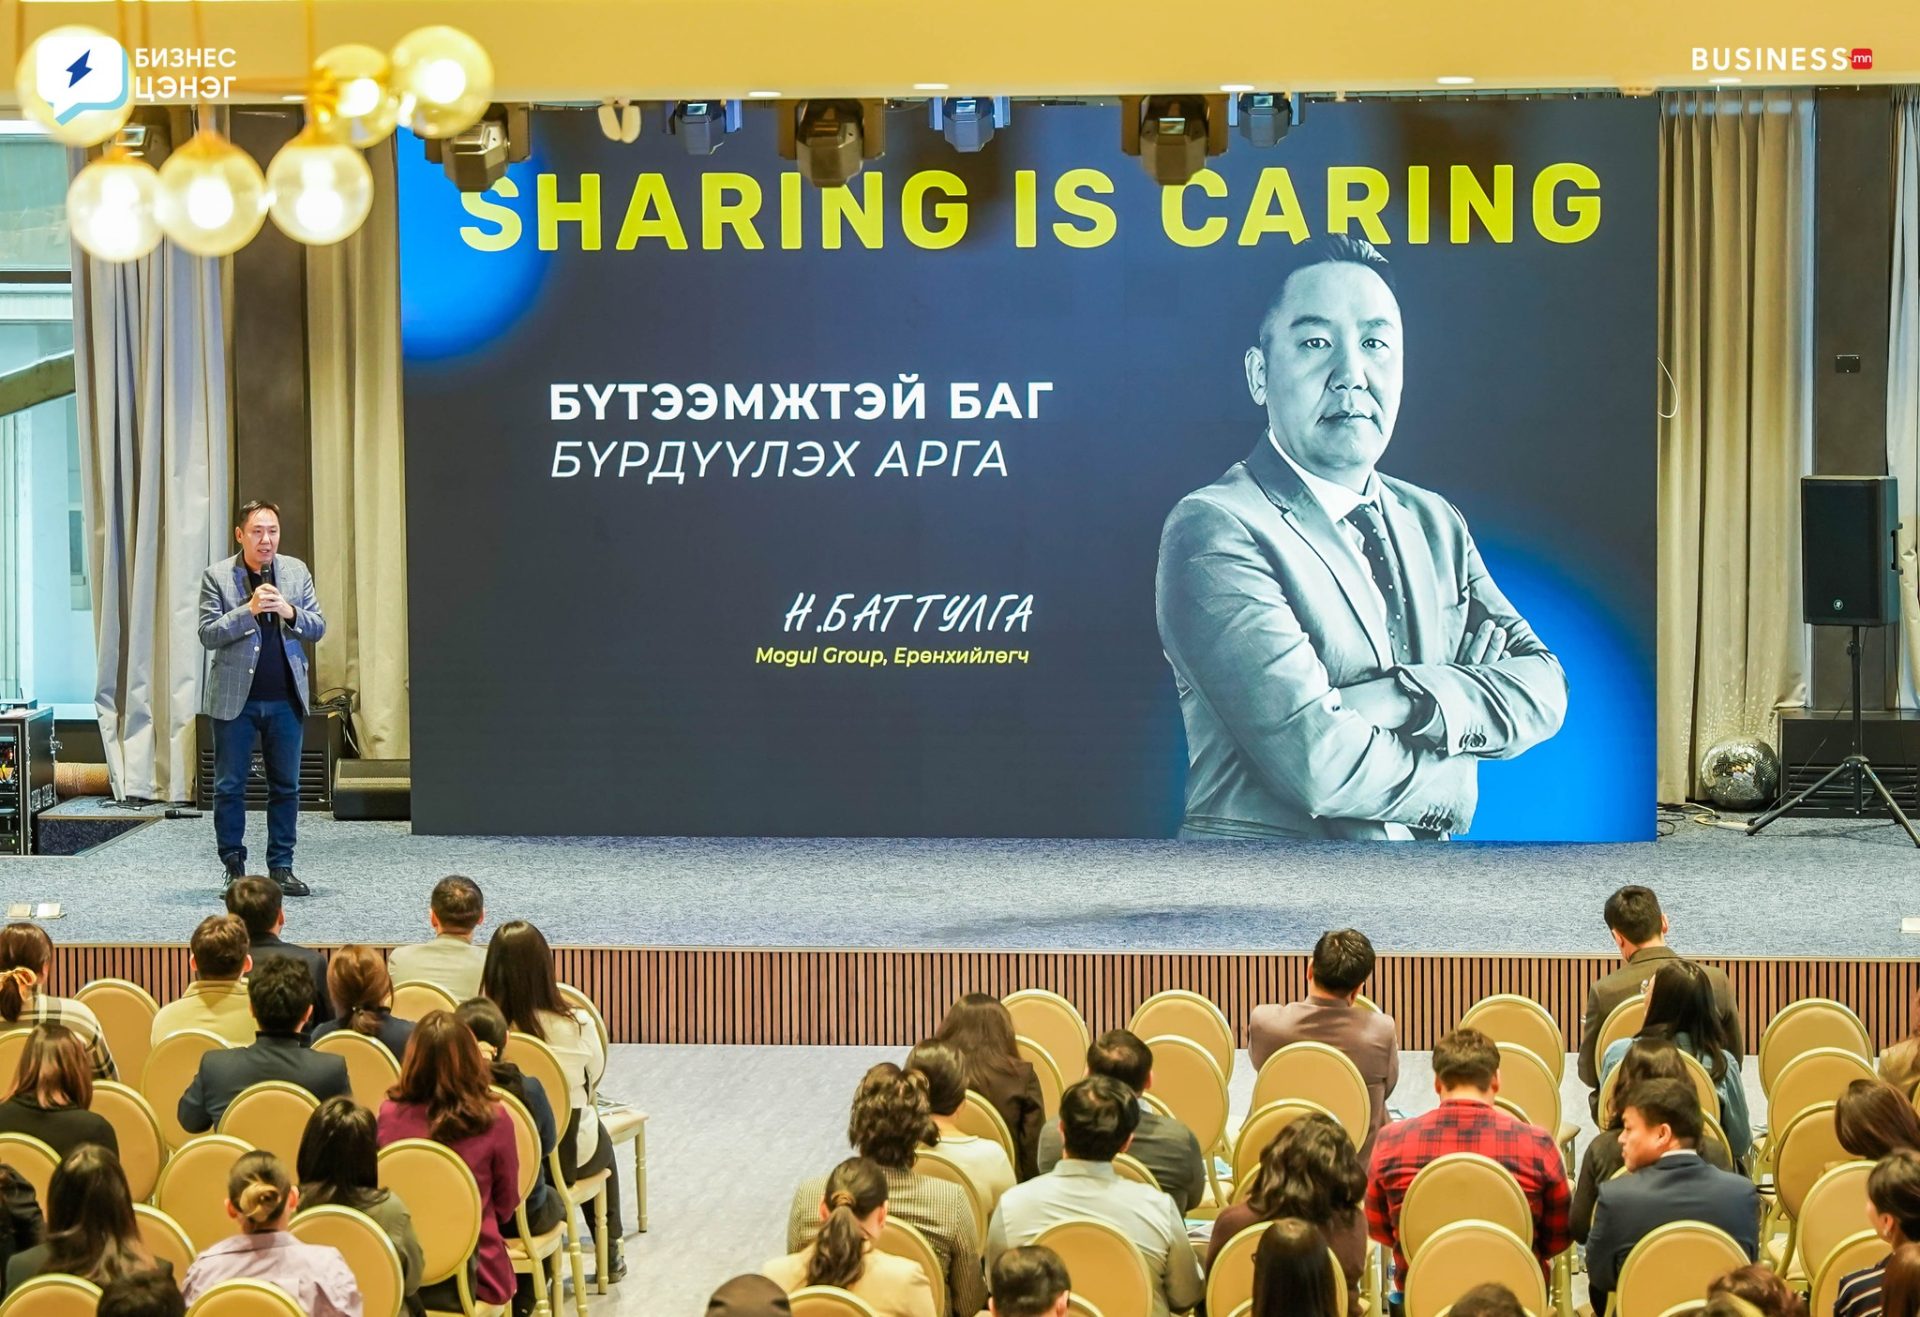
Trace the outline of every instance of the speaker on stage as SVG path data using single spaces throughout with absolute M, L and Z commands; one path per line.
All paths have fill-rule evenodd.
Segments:
M 1804 620 L 1811 625 L 1888 626 L 1896 623 L 1900 615 L 1895 534 L 1899 521 L 1893 477 L 1809 476 L 1801 480 Z

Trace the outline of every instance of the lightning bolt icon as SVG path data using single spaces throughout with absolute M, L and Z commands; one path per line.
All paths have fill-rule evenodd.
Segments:
M 66 70 L 70 75 L 70 88 L 90 72 L 89 61 L 90 52 L 84 51 Z

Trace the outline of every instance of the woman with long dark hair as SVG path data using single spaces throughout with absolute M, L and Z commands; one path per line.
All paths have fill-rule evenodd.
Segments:
M 41 1024 L 29 1033 L 13 1078 L 12 1092 L 0 1106 L 0 1133 L 20 1133 L 43 1140 L 62 1158 L 83 1144 L 98 1144 L 118 1154 L 117 1136 L 108 1120 L 90 1110 L 94 1084 L 88 1052 L 77 1034 L 59 1024 Z
M 393 984 L 384 957 L 374 948 L 362 945 L 345 945 L 333 952 L 328 961 L 327 976 L 328 993 L 338 1016 L 313 1028 L 313 1042 L 343 1028 L 380 1040 L 397 1059 L 404 1054 L 413 1023 L 392 1017 Z
M 936 1305 L 924 1271 L 910 1261 L 874 1250 L 887 1218 L 888 1182 L 880 1166 L 863 1157 L 854 1157 L 840 1163 L 827 1178 L 818 1211 L 820 1226 L 812 1242 L 799 1251 L 768 1262 L 761 1270 L 789 1293 L 804 1286 L 830 1286 L 846 1290 L 867 1302 L 882 1317 L 933 1317 Z
M 1320 1232 L 1323 1252 L 1330 1248 L 1338 1259 L 1349 1290 L 1349 1311 L 1357 1311 L 1359 1285 L 1364 1274 L 1368 1250 L 1367 1229 L 1363 1209 L 1367 1176 L 1351 1140 L 1337 1121 L 1317 1114 L 1297 1120 L 1279 1132 L 1263 1153 L 1248 1197 L 1225 1208 L 1215 1220 L 1204 1262 L 1209 1273 L 1221 1248 L 1238 1233 L 1260 1222 L 1292 1218 L 1308 1222 Z
M 1335 1273 L 1323 1235 L 1315 1225 L 1297 1218 L 1283 1218 L 1268 1226 L 1255 1253 L 1252 1317 L 1335 1317 L 1339 1310 Z
M 103 1286 L 119 1278 L 163 1268 L 171 1277 L 171 1265 L 153 1258 L 141 1240 L 126 1177 L 114 1152 L 96 1144 L 84 1144 L 65 1156 L 52 1175 L 47 1192 L 45 1241 L 11 1257 L 6 1268 L 7 1293 L 37 1274 L 64 1274 L 77 1276 Z
M 1877 1163 L 1868 1180 L 1869 1220 L 1876 1232 L 1897 1254 L 1903 1247 L 1920 1243 L 1920 1154 L 1910 1150 L 1898 1150 Z M 1882 1312 L 1886 1276 L 1892 1257 L 1843 1277 L 1833 1309 L 1834 1317 L 1875 1317 Z
M 1626 1164 L 1621 1138 L 1623 1126 L 1623 1100 L 1636 1085 L 1649 1080 L 1669 1079 L 1692 1084 L 1692 1077 L 1677 1047 L 1662 1038 L 1634 1038 L 1622 1054 L 1610 1098 L 1609 1109 L 1600 1113 L 1603 1128 L 1585 1148 L 1570 1207 L 1570 1225 L 1574 1239 L 1583 1244 L 1588 1239 L 1600 1185 L 1618 1173 Z M 1722 1170 L 1733 1170 L 1726 1151 L 1719 1144 L 1703 1141 L 1697 1150 L 1704 1160 Z
M 288 1293 L 309 1317 L 361 1317 L 364 1305 L 354 1276 L 337 1248 L 300 1241 L 286 1227 L 300 1200 L 283 1163 L 269 1151 L 251 1151 L 237 1158 L 228 1176 L 227 1210 L 239 1232 L 202 1250 L 192 1263 L 182 1285 L 182 1293 L 189 1306 L 207 1290 L 224 1281 L 242 1278 L 265 1281 Z
M 1038 1174 L 1038 1143 L 1044 1116 L 1040 1086 L 1032 1065 L 1018 1054 L 1012 1017 L 1002 1001 L 985 993 L 970 993 L 961 997 L 948 1012 L 933 1040 L 953 1048 L 961 1056 L 967 1088 L 983 1094 L 999 1112 L 1014 1140 L 1016 1178 L 1023 1182 Z
M 1898 1149 L 1920 1150 L 1920 1118 L 1909 1101 L 1892 1085 L 1876 1080 L 1859 1079 L 1851 1082 L 1836 1104 L 1835 1129 L 1838 1142 L 1853 1157 L 1875 1162 Z
M 1650 982 L 1646 1015 L 1636 1038 L 1668 1041 L 1694 1057 L 1709 1072 L 1720 1100 L 1720 1124 L 1735 1160 L 1744 1160 L 1751 1145 L 1751 1125 L 1738 1055 L 1724 1032 L 1707 972 L 1695 962 L 1679 958 L 1663 963 Z M 1609 1046 L 1598 1067 L 1602 1084 L 1634 1040 L 1621 1039 Z
M 73 1031 L 87 1050 L 93 1075 L 98 1079 L 116 1079 L 118 1073 L 99 1021 L 90 1008 L 76 1000 L 51 996 L 45 990 L 49 979 L 53 947 L 49 937 L 36 923 L 8 923 L 0 932 L 0 1022 L 9 1025 L 59 1024 Z
M 403 1290 L 410 1312 L 425 1312 L 417 1296 L 424 1259 L 408 1207 L 400 1198 L 377 1184 L 378 1127 L 374 1113 L 344 1095 L 323 1102 L 309 1118 L 299 1146 L 296 1167 L 300 1183 L 300 1211 L 329 1203 L 361 1212 L 379 1224 L 392 1241 L 403 1267 Z

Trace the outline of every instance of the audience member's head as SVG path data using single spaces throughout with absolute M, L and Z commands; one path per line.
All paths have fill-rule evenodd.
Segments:
M 270 878 L 247 876 L 236 880 L 226 888 L 224 900 L 228 911 L 242 920 L 252 940 L 278 932 L 283 923 L 283 894 L 279 885 Z
M 1642 947 L 1662 942 L 1668 928 L 1668 922 L 1653 891 L 1641 885 L 1628 885 L 1617 890 L 1607 899 L 1604 909 L 1605 921 L 1624 958 Z
M 35 1026 L 28 1035 L 15 1074 L 11 1096 L 23 1096 L 35 1105 L 45 1109 L 69 1107 L 90 1108 L 93 1094 L 92 1062 L 86 1047 L 74 1032 L 62 1025 L 45 1023 Z
M 996 1258 L 989 1272 L 990 1294 L 989 1311 L 996 1317 L 1064 1317 L 1070 1297 L 1070 1279 L 1063 1260 L 1050 1248 L 1037 1244 L 1008 1249 Z
M 469 938 L 484 918 L 484 902 L 480 888 L 472 879 L 461 875 L 448 875 L 436 884 L 430 897 L 430 921 L 437 933 Z
M 789 1317 L 791 1309 L 787 1294 L 772 1280 L 761 1274 L 745 1274 L 728 1280 L 718 1287 L 708 1301 L 705 1317 Z
M 492 1077 L 473 1033 L 450 1011 L 437 1010 L 428 1012 L 415 1026 L 407 1045 L 400 1081 L 387 1094 L 393 1101 L 425 1107 L 431 1138 L 448 1144 L 487 1131 L 496 1116 L 490 1090 Z
M 331 1203 L 361 1211 L 387 1197 L 378 1184 L 377 1167 L 378 1145 L 376 1114 L 347 1096 L 335 1096 L 321 1103 L 307 1121 L 298 1149 L 296 1167 L 303 1199 L 311 1206 Z
M 495 1003 L 486 997 L 476 997 L 460 1004 L 455 1013 L 457 1019 L 471 1031 L 480 1047 L 483 1057 L 498 1076 L 504 1073 L 519 1074 L 518 1068 L 504 1058 L 508 1043 L 509 1026 L 503 1013 Z
M 1451 1317 L 1525 1317 L 1525 1311 L 1516 1295 L 1504 1285 L 1496 1282 L 1489 1282 L 1477 1286 L 1463 1294 L 1451 1307 Z
M 1774 1270 L 1758 1263 L 1743 1266 L 1720 1277 L 1710 1284 L 1707 1293 L 1710 1301 L 1724 1297 L 1746 1303 L 1753 1311 L 1742 1317 L 1807 1317 L 1806 1303 Z
M 863 1276 L 865 1253 L 885 1228 L 888 1187 L 882 1168 L 864 1157 L 853 1157 L 837 1165 L 827 1178 L 820 1207 L 821 1225 L 808 1266 L 806 1284 L 849 1289 Z
M 1363 1203 L 1367 1176 L 1354 1145 L 1344 1129 L 1329 1116 L 1315 1115 L 1298 1119 L 1281 1130 L 1264 1151 L 1248 1202 L 1260 1219 L 1300 1218 L 1324 1229 L 1346 1218 Z
M 1444 1097 L 1478 1095 L 1489 1098 L 1498 1092 L 1501 1057 L 1496 1044 L 1487 1035 L 1472 1027 L 1460 1027 L 1436 1041 L 1433 1056 L 1436 1092 Z
M 96 1310 L 96 1317 L 185 1317 L 185 1303 L 177 1279 L 155 1269 L 114 1279 L 103 1286 Z
M 1649 1080 L 1664 1079 L 1691 1081 L 1690 1073 L 1680 1051 L 1671 1041 L 1661 1038 L 1635 1038 L 1616 1067 L 1608 1110 L 1601 1113 L 1605 1129 L 1617 1130 L 1621 1129 L 1621 1108 L 1623 1099 L 1634 1087 Z
M 82 1144 L 74 1148 L 54 1170 L 47 1191 L 45 1244 L 49 1253 L 42 1271 L 76 1275 L 98 1284 L 153 1268 L 153 1259 L 142 1242 L 126 1177 L 116 1154 L 97 1144 Z
M 1091 1075 L 1067 1088 L 1061 1099 L 1059 1116 L 1065 1157 L 1077 1160 L 1110 1162 L 1127 1148 L 1138 1123 L 1139 1113 L 1138 1101 L 1134 1091 L 1118 1081 L 1102 1075 Z
M 1870 1215 L 1877 1233 L 1891 1244 L 1920 1242 L 1920 1151 L 1898 1150 L 1882 1158 L 1875 1166 L 1868 1179 L 1868 1195 L 1871 1208 Z
M 870 1068 L 862 1078 L 852 1103 L 847 1140 L 861 1155 L 889 1170 L 911 1170 L 919 1146 L 937 1141 L 937 1130 L 932 1120 L 924 1077 L 886 1061 Z
M 243 1234 L 255 1234 L 283 1230 L 299 1197 L 282 1162 L 272 1152 L 257 1150 L 244 1154 L 236 1160 L 228 1176 L 228 1213 L 237 1223 Z
M 1695 1150 L 1703 1128 L 1703 1114 L 1698 1094 L 1690 1081 L 1658 1078 L 1638 1083 L 1621 1101 L 1622 1117 L 1621 1146 L 1626 1166 L 1633 1171 L 1652 1164 L 1670 1151 Z
M 1835 1128 L 1838 1141 L 1851 1156 L 1876 1162 L 1896 1149 L 1920 1149 L 1920 1118 L 1909 1101 L 1893 1086 L 1879 1080 L 1855 1079 L 1839 1099 L 1835 1111 Z
M 1715 1000 L 1711 979 L 1702 965 L 1680 957 L 1664 962 L 1651 980 L 1645 1017 L 1638 1036 L 1669 1040 L 1683 1046 L 1705 1065 L 1717 1083 L 1725 1075 L 1726 1054 L 1735 1042 L 1728 1037 Z
M 248 1002 L 260 1032 L 291 1032 L 300 1029 L 312 1011 L 314 999 L 314 982 L 305 962 L 283 955 L 267 956 L 248 974 Z
M 1920 1243 L 1902 1243 L 1892 1251 L 1886 1262 L 1882 1277 L 1881 1317 L 1920 1317 Z
M 1128 1029 L 1114 1029 L 1100 1036 L 1090 1047 L 1087 1054 L 1088 1072 L 1113 1079 L 1125 1085 L 1137 1095 L 1150 1088 L 1153 1063 L 1153 1053 L 1144 1041 Z
M 964 1064 L 958 1052 L 945 1044 L 930 1040 L 918 1044 L 908 1055 L 905 1068 L 909 1072 L 921 1076 L 925 1084 L 930 1111 L 934 1117 L 951 1118 L 962 1104 L 967 1090 Z
M 1375 951 L 1367 936 L 1355 929 L 1342 929 L 1322 933 L 1313 950 L 1309 971 L 1313 988 L 1330 995 L 1351 1000 L 1372 974 L 1376 963 Z
M 378 1035 L 383 1013 L 392 1001 L 392 983 L 384 956 L 373 947 L 349 943 L 339 948 L 329 958 L 327 976 L 329 995 L 347 1027 L 366 1036 Z
M 1336 1287 L 1334 1268 L 1330 1264 L 1326 1241 L 1317 1227 L 1297 1218 L 1282 1218 L 1266 1228 L 1255 1251 L 1252 1317 L 1335 1317 L 1343 1305 Z
M 539 928 L 526 920 L 513 920 L 500 927 L 488 944 L 482 975 L 482 993 L 498 1005 L 512 1029 L 543 1039 L 548 1035 L 541 1015 L 565 1014 L 567 1007 L 558 990 L 551 949 Z
M 46 932 L 34 923 L 17 922 L 0 929 L 0 1018 L 8 1022 L 16 1022 L 47 976 L 52 954 L 52 944 Z
M 1015 1043 L 1015 1030 L 1011 1015 L 999 999 L 983 993 L 968 993 L 951 1006 L 934 1039 L 953 1047 L 962 1057 L 966 1067 L 968 1087 L 985 1092 L 991 1088 L 995 1080 L 1017 1072 L 1023 1064 Z
M 249 936 L 246 924 L 237 915 L 210 915 L 198 925 L 191 937 L 190 946 L 196 977 L 203 981 L 234 981 L 245 973 L 249 964 Z

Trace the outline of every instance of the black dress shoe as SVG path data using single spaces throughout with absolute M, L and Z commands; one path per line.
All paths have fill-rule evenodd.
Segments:
M 275 868 L 270 871 L 270 877 L 280 888 L 285 896 L 306 896 L 311 894 L 311 888 L 296 877 L 290 868 Z
M 223 857 L 223 892 L 231 887 L 233 883 L 246 874 L 244 858 L 235 857 Z

